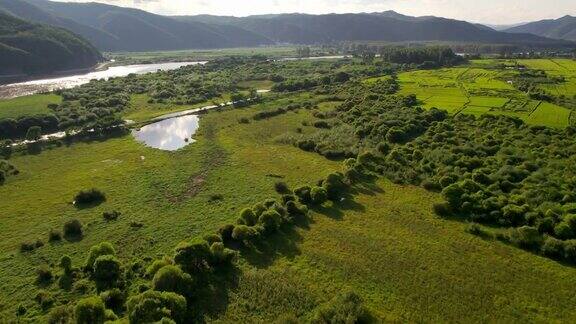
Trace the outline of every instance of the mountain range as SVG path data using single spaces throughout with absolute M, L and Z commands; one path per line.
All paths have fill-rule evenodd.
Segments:
M 87 39 L 101 51 L 143 51 L 243 47 L 282 44 L 315 44 L 348 41 L 368 41 L 391 42 L 431 41 L 502 44 L 526 45 L 546 47 L 571 46 L 572 43 L 529 34 L 500 32 L 486 26 L 450 19 L 429 16 L 421 17 L 411 17 L 391 11 L 375 13 L 310 15 L 306 14 L 286 14 L 251 16 L 242 18 L 204 15 L 190 16 L 163 16 L 136 9 L 97 3 L 79 3 L 55 2 L 44 0 L 0 0 L 0 9 L 22 19 L 64 28 Z
M 544 37 L 574 41 L 576 41 L 576 17 L 568 15 L 558 19 L 540 20 L 542 21 L 533 22 L 507 29 L 504 31 L 511 33 L 530 33 Z
M 7 76 L 42 74 L 91 67 L 103 59 L 99 51 L 84 39 L 64 29 L 41 24 L 33 23 L 0 12 L 0 75 Z

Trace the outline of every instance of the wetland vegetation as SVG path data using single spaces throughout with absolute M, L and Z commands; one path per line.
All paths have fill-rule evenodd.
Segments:
M 98 323 L 115 320 L 121 323 L 258 322 L 366 323 L 388 321 L 413 322 L 567 322 L 575 320 L 576 208 L 576 171 L 575 62 L 570 59 L 464 59 L 445 47 L 423 47 L 419 49 L 391 48 L 369 51 L 362 47 L 350 58 L 311 60 L 271 60 L 266 53 L 220 57 L 202 65 L 96 81 L 70 89 L 0 101 L 0 208 L 2 216 L 0 251 L 0 316 L 9 322 Z M 207 106 L 215 107 L 200 113 L 157 121 L 157 117 Z M 137 139 L 152 126 L 163 133 L 149 134 L 159 145 L 146 146 Z M 60 140 L 33 141 L 56 130 L 69 134 Z M 12 145 L 28 137 L 28 144 Z

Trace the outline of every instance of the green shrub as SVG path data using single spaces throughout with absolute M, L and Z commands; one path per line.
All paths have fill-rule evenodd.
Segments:
M 92 291 L 93 289 L 93 285 L 90 280 L 86 279 L 81 279 L 74 283 L 73 290 L 74 291 L 81 294 L 85 294 Z
M 62 233 L 59 231 L 54 229 L 50 231 L 48 235 L 48 241 L 50 242 L 54 242 L 61 241 L 62 239 Z
M 35 250 L 36 248 L 36 242 L 22 242 L 20 245 L 20 251 L 24 253 L 25 252 L 30 252 Z
M 105 194 L 101 191 L 94 188 L 92 189 L 80 191 L 74 198 L 75 205 L 80 206 L 100 204 L 106 200 Z
M 74 315 L 73 314 L 73 309 L 69 306 L 65 305 L 61 305 L 53 308 L 48 315 L 47 320 L 48 324 L 67 324 L 72 323 Z
M 27 309 L 24 305 L 20 304 L 19 304 L 16 311 L 16 316 L 18 317 L 23 316 L 27 313 Z
M 210 234 L 206 235 L 202 238 L 209 244 L 207 245 L 211 245 L 214 243 L 218 242 L 222 242 L 222 239 L 220 235 L 214 234 Z
M 190 242 L 183 242 L 178 245 L 175 250 L 174 263 L 182 268 L 186 273 L 200 273 L 208 268 L 208 263 L 211 257 L 210 249 L 208 243 L 203 240 L 197 240 Z
M 273 210 L 268 210 L 261 215 L 258 220 L 258 224 L 262 225 L 266 232 L 271 233 L 275 232 L 276 231 L 280 228 L 282 218 L 281 216 L 277 211 Z
M 225 224 L 227 225 L 223 225 L 218 231 L 224 242 L 228 242 L 232 240 L 233 238 L 232 236 L 235 226 L 231 224 Z
M 93 265 L 94 267 L 94 278 L 97 284 L 100 289 L 112 287 L 116 285 L 122 274 L 120 262 L 112 255 L 102 255 L 97 257 Z
M 436 215 L 443 217 L 446 217 L 451 215 L 452 213 L 452 209 L 449 203 L 436 203 L 433 205 L 433 209 Z
M 51 293 L 47 291 L 43 290 L 39 290 L 41 291 L 38 291 L 34 299 L 44 311 L 48 309 L 51 308 L 54 303 L 54 299 Z
M 277 193 L 281 194 L 285 194 L 290 193 L 290 190 L 287 184 L 284 182 L 279 181 L 274 184 L 274 187 Z
M 82 224 L 79 220 L 75 219 L 74 219 L 67 221 L 64 225 L 63 230 L 64 236 L 68 238 L 79 238 L 83 236 L 83 228 Z
M 149 278 L 153 278 L 154 276 L 158 271 L 159 270 L 165 266 L 170 265 L 172 264 L 172 260 L 168 259 L 170 258 L 165 257 L 164 259 L 152 261 L 154 262 L 146 268 L 146 277 Z
M 191 299 L 193 293 L 194 281 L 190 275 L 182 271 L 180 267 L 172 265 L 167 265 L 160 269 L 155 275 L 152 280 L 152 289 L 164 292 L 173 292 Z
M 117 211 L 110 211 L 108 212 L 103 212 L 103 217 L 105 221 L 114 221 L 118 219 L 121 215 L 121 213 Z
M 554 227 L 554 235 L 558 238 L 564 240 L 570 239 L 574 238 L 574 232 L 570 226 L 570 225 L 565 222 L 561 222 Z
M 310 193 L 311 201 L 313 204 L 320 205 L 327 201 L 328 197 L 328 194 L 326 188 L 316 186 L 311 189 Z
M 84 265 L 85 269 L 92 270 L 95 262 L 98 257 L 106 255 L 110 255 L 115 256 L 116 252 L 112 244 L 108 242 L 101 242 L 101 243 L 91 247 L 87 258 Z
M 37 282 L 43 284 L 51 282 L 53 278 L 52 270 L 46 265 L 42 265 L 36 269 L 37 278 Z
M 222 242 L 215 242 L 210 246 L 210 250 L 212 255 L 212 258 L 210 262 L 212 266 L 220 266 L 224 265 L 228 266 L 231 265 L 236 258 L 238 254 L 234 251 L 226 248 Z
M 252 209 L 248 208 L 244 208 L 240 213 L 240 217 L 238 223 L 241 225 L 254 226 L 257 222 L 258 218 Z
M 67 255 L 63 255 L 60 260 L 59 265 L 63 270 L 66 273 L 70 273 L 72 268 L 72 260 L 70 256 Z
M 77 324 L 99 324 L 104 323 L 106 319 L 106 315 L 104 303 L 99 297 L 94 296 L 79 300 L 75 307 L 75 311 L 74 311 Z
M 555 238 L 548 236 L 545 239 L 541 249 L 543 255 L 547 256 L 547 257 L 555 259 L 559 259 L 563 257 L 564 251 L 564 242 Z
M 130 323 L 152 323 L 160 321 L 164 318 L 168 318 L 173 320 L 177 323 L 186 323 L 186 318 L 187 302 L 183 296 L 170 292 L 163 292 L 148 290 L 139 295 L 134 296 L 129 298 L 127 304 L 127 313 Z
M 327 303 L 319 307 L 314 313 L 311 322 L 319 324 L 330 323 L 370 323 L 371 317 L 363 305 L 360 297 L 356 294 L 352 292 L 348 292 L 337 296 Z
M 514 244 L 522 248 L 527 249 L 539 249 L 542 243 L 542 237 L 536 228 L 528 226 L 523 226 L 518 228 L 512 229 L 510 235 L 510 241 Z
M 235 240 L 240 241 L 247 243 L 257 238 L 258 236 L 258 232 L 253 228 L 255 227 L 251 227 L 244 225 L 240 225 L 235 227 L 232 234 L 232 238 Z
M 294 194 L 298 197 L 299 202 L 306 205 L 311 203 L 312 202 L 311 195 L 311 188 L 308 186 L 303 186 L 299 187 L 294 190 Z
M 119 288 L 113 288 L 115 289 L 108 290 L 100 294 L 100 298 L 103 301 L 106 308 L 111 309 L 117 311 L 121 311 L 126 301 L 126 296 Z
M 576 240 L 569 240 L 564 242 L 564 257 L 567 261 L 572 263 L 576 263 Z

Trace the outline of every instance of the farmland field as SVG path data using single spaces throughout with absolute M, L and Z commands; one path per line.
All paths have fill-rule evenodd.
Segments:
M 436 70 L 413 71 L 400 74 L 401 93 L 408 94 L 416 94 L 424 107 L 445 109 L 453 114 L 468 113 L 477 115 L 486 113 L 516 116 L 531 124 L 544 125 L 554 127 L 564 127 L 570 124 L 570 109 L 559 105 L 542 103 L 538 100 L 531 99 L 528 95 L 516 89 L 510 81 L 516 72 L 511 70 L 492 67 L 497 63 L 510 64 L 510 61 L 485 60 L 479 60 L 471 62 L 471 67 L 448 68 Z M 518 60 L 517 63 L 524 65 L 531 69 L 543 70 L 551 75 L 566 78 L 565 83 L 540 85 L 541 88 L 549 91 L 558 96 L 563 95 L 570 98 L 576 95 L 576 62 L 569 60 L 548 59 L 546 60 Z

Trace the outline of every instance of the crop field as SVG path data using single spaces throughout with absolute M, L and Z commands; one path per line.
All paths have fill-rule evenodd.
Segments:
M 565 82 L 553 85 L 544 85 L 543 88 L 557 95 L 564 95 L 570 97 L 576 96 L 576 61 L 568 59 L 537 59 L 535 60 L 517 60 L 518 63 L 526 66 L 531 69 L 535 69 L 542 70 L 551 75 L 565 78 Z
M 554 127 L 564 127 L 570 124 L 570 109 L 560 106 L 531 99 L 524 93 L 516 89 L 507 79 L 514 75 L 512 71 L 493 68 L 496 63 L 502 64 L 508 61 L 485 60 L 473 61 L 471 67 L 462 67 L 408 72 L 398 75 L 402 94 L 415 94 L 425 108 L 430 108 L 434 107 L 444 109 L 453 114 L 464 113 L 477 115 L 486 114 L 498 114 L 518 117 L 529 123 Z M 559 85 L 542 85 L 542 87 L 559 95 L 573 96 L 576 92 L 576 62 L 569 60 L 519 60 L 518 64 L 523 64 L 532 69 L 544 69 L 552 75 L 566 77 L 566 82 Z

